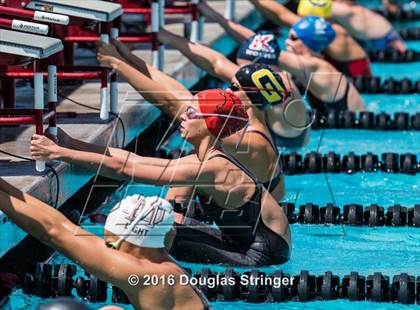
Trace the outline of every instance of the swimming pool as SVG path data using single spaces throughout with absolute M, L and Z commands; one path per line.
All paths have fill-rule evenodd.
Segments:
M 314 274 L 319 275 L 328 270 L 341 277 L 355 270 L 366 277 L 377 271 L 390 276 L 405 272 L 415 275 L 419 274 L 420 258 L 420 229 L 404 227 L 379 227 L 373 228 L 361 227 L 291 224 L 293 247 L 292 256 L 289 262 L 278 267 L 286 273 L 296 275 L 302 270 L 307 270 Z M 334 201 L 340 208 L 347 203 L 357 203 L 366 206 L 372 203 L 387 207 L 398 203 L 409 208 L 419 202 L 420 192 L 420 176 L 413 175 L 379 173 L 327 174 L 332 189 L 333 197 L 329 192 L 326 180 L 322 175 L 307 174 L 287 177 L 285 201 L 295 202 L 297 206 L 310 202 L 322 205 Z M 311 132 L 311 143 L 298 152 L 304 153 L 314 150 L 320 145 L 319 151 L 324 154 L 330 150 L 343 155 L 353 150 L 357 155 L 371 151 L 375 153 L 395 152 L 399 154 L 409 152 L 420 156 L 420 133 L 412 131 L 391 132 L 354 130 L 326 130 L 324 136 L 319 130 Z M 351 302 L 344 300 L 332 301 L 290 302 L 278 304 L 250 304 L 242 302 L 214 302 L 215 309 L 367 309 L 398 309 L 402 308 L 413 309 L 415 305 L 403 306 L 399 304 L 365 302 Z M 366 109 L 376 112 L 384 111 L 391 114 L 398 111 L 403 111 L 413 114 L 420 111 L 420 95 L 376 95 L 362 95 L 368 104 Z M 398 78 L 409 76 L 413 81 L 420 78 L 420 70 L 412 70 L 411 66 L 418 67 L 420 63 L 408 64 L 374 64 L 374 74 L 384 77 L 392 76 Z M 140 184 L 130 184 L 114 195 L 116 199 L 131 194 L 138 193 L 146 195 L 164 195 L 166 188 Z M 11 295 L 11 309 L 32 309 L 46 300 L 23 294 L 20 289 Z M 101 235 L 103 226 L 99 224 L 90 224 L 86 222 L 85 228 Z M 58 254 L 52 259 L 51 264 L 69 263 L 66 258 Z M 196 272 L 205 265 L 180 263 Z M 410 42 L 410 48 L 420 49 L 417 42 Z M 270 272 L 277 267 L 266 267 L 259 270 Z M 179 146 L 179 137 L 175 137 L 172 145 Z M 213 270 L 222 271 L 224 267 L 210 266 Z M 100 308 L 104 304 L 94 304 L 93 308 Z M 112 205 L 113 199 L 105 206 L 109 209 Z M 132 306 L 120 305 L 130 310 Z M 246 270 L 240 268 L 234 270 Z
M 414 228 L 402 227 L 398 228 L 382 227 L 374 228 L 292 224 L 293 250 L 291 260 L 280 267 L 285 273 L 297 274 L 303 269 L 319 275 L 328 270 L 340 276 L 356 271 L 366 276 L 378 271 L 390 276 L 404 272 L 416 275 L 420 261 L 420 231 Z M 334 197 L 330 195 L 325 179 L 317 175 L 307 174 L 287 177 L 286 182 L 287 193 L 284 201 L 295 202 L 297 206 L 309 202 L 322 205 L 335 200 L 337 205 L 341 207 L 348 203 L 357 203 L 366 206 L 372 203 L 387 207 L 397 203 L 410 207 L 419 202 L 420 190 L 420 179 L 418 175 L 413 176 L 400 174 L 374 173 L 357 173 L 352 175 L 340 174 L 328 174 Z M 331 150 L 337 153 L 342 154 L 352 151 L 359 154 L 371 151 L 375 153 L 394 152 L 399 153 L 410 152 L 420 156 L 420 133 L 412 131 L 400 132 L 390 132 L 355 130 L 326 130 L 321 142 L 319 152 L 325 153 Z M 334 301 L 292 302 L 278 304 L 248 304 L 241 302 L 215 302 L 215 309 L 261 309 L 281 307 L 285 309 L 338 309 L 351 307 L 353 309 L 397 309 L 402 305 L 370 302 L 351 302 L 343 300 Z M 364 95 L 370 111 L 386 111 L 390 113 L 397 111 L 416 112 L 420 110 L 420 95 Z M 165 189 L 154 186 L 138 184 L 130 184 L 116 194 L 116 198 L 135 193 L 147 195 L 164 195 Z M 27 309 L 35 306 L 41 299 L 23 295 L 20 290 L 11 296 L 13 309 Z M 304 153 L 317 148 L 321 134 L 320 130 L 311 132 L 311 143 L 299 152 Z M 101 234 L 102 224 L 86 225 L 90 231 Z M 62 263 L 68 260 L 57 254 L 51 263 Z M 181 264 L 197 271 L 204 266 L 196 264 Z M 398 71 L 402 64 L 393 64 L 394 70 Z M 212 269 L 223 271 L 222 267 L 213 266 Z M 268 272 L 274 268 L 259 268 Z M 177 136 L 177 141 L 173 141 L 175 146 L 180 142 Z M 107 208 L 111 207 L 112 203 L 108 203 Z

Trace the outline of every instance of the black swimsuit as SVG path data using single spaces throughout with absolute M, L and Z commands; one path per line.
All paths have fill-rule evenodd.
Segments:
M 213 203 L 211 198 L 198 193 L 197 195 L 204 211 L 218 226 L 220 230 L 211 227 L 192 219 L 187 219 L 187 223 L 176 225 L 177 233 L 170 252 L 176 259 L 189 262 L 212 264 L 224 264 L 240 266 L 264 266 L 284 263 L 289 259 L 290 249 L 288 244 L 283 237 L 275 233 L 265 225 L 261 218 L 261 197 L 264 190 L 263 184 L 258 181 L 249 171 L 233 158 L 225 154 L 217 154 L 207 159 L 210 160 L 217 157 L 221 157 L 231 162 L 249 176 L 255 184 L 255 191 L 251 199 L 239 208 L 231 210 L 225 209 Z
M 308 90 L 307 95 L 308 100 L 311 106 L 319 112 L 324 116 L 327 117 L 330 110 L 343 111 L 348 110 L 348 95 L 350 87 L 350 82 L 346 81 L 347 83 L 345 92 L 344 96 L 340 99 L 333 102 L 325 102 L 321 100 L 315 96 Z
M 293 138 L 285 137 L 281 136 L 274 132 L 267 124 L 268 130 L 269 128 L 270 133 L 274 140 L 277 146 L 284 147 L 289 149 L 300 148 L 303 146 L 308 129 L 303 130 L 297 137 L 291 137 Z

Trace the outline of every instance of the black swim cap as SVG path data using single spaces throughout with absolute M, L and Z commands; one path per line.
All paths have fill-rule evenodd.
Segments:
M 67 297 L 60 297 L 62 298 L 57 298 L 50 302 L 42 305 L 37 306 L 37 310 L 91 310 L 91 308 L 86 306 L 85 304 L 73 298 Z
M 262 110 L 271 105 L 275 105 L 283 103 L 285 96 L 287 96 L 288 92 L 279 73 L 274 72 L 268 65 L 262 64 L 250 64 L 240 68 L 235 76 L 243 90 L 245 90 L 252 103 Z

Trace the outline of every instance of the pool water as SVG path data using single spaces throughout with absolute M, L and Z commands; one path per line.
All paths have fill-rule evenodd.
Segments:
M 302 270 L 307 270 L 314 274 L 320 275 L 328 270 L 341 277 L 355 270 L 365 277 L 378 271 L 391 277 L 402 272 L 418 276 L 420 263 L 420 229 L 404 227 L 400 228 L 384 227 L 373 228 L 363 227 L 291 224 L 293 248 L 290 261 L 284 265 L 259 268 L 268 273 L 278 268 L 291 275 L 296 275 Z M 372 203 L 387 207 L 397 203 L 407 207 L 420 203 L 420 179 L 418 175 L 377 173 L 369 173 L 313 175 L 309 174 L 286 177 L 286 195 L 284 201 L 295 202 L 297 206 L 309 202 L 321 205 L 334 201 L 341 209 L 344 204 L 357 203 L 366 206 Z M 320 145 L 319 152 L 324 153 L 331 151 L 341 154 L 353 151 L 357 154 L 362 154 L 370 151 L 377 154 L 387 152 L 405 153 L 409 152 L 420 156 L 420 132 L 409 131 L 400 132 L 367 131 L 361 130 L 327 130 L 321 139 L 321 131 L 312 131 L 310 144 L 298 152 L 304 153 L 314 150 Z M 413 309 L 419 307 L 415 305 L 404 306 L 399 304 L 366 302 L 351 302 L 344 300 L 332 301 L 292 302 L 277 304 L 249 304 L 242 302 L 214 302 L 215 309 L 320 309 L 324 310 L 347 309 Z M 420 94 L 414 95 L 362 95 L 367 103 L 367 109 L 375 112 L 384 111 L 391 114 L 398 111 L 404 111 L 412 114 L 420 111 Z M 407 76 L 416 81 L 420 78 L 419 62 L 413 64 L 373 64 L 374 74 L 385 77 L 393 76 L 398 78 Z M 116 200 L 131 194 L 156 195 L 165 196 L 166 188 L 148 185 L 131 183 L 112 196 L 104 209 L 110 209 Z M 34 309 L 40 303 L 48 302 L 47 300 L 24 295 L 20 289 L 11 294 L 12 309 Z M 83 227 L 102 236 L 103 225 L 83 223 Z M 55 264 L 71 262 L 60 254 L 56 254 L 51 262 Z M 169 149 L 179 147 L 181 142 L 180 137 L 175 137 L 167 147 Z M 205 265 L 190 264 L 180 263 L 196 272 Z M 409 43 L 410 48 L 420 49 L 418 41 Z M 223 271 L 223 266 L 210 266 L 217 271 Z M 328 190 L 327 177 L 332 189 L 332 195 Z M 102 304 L 91 305 L 94 309 L 101 308 Z M 130 305 L 119 305 L 127 309 L 133 309 Z

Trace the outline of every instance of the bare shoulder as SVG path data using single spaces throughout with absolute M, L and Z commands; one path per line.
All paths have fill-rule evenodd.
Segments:
M 340 25 L 336 23 L 334 23 L 333 22 L 332 27 L 335 31 L 337 35 L 348 35 L 348 33 L 345 28 Z

